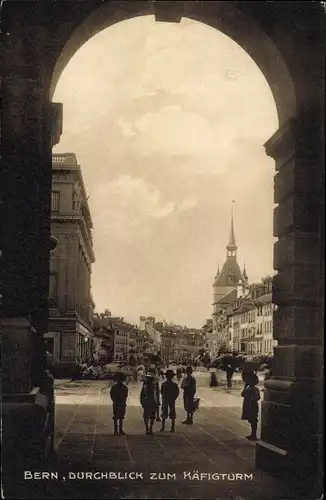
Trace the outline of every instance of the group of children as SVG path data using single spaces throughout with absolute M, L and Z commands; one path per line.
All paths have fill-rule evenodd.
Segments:
M 173 380 L 175 374 L 173 370 L 169 369 L 165 373 L 166 381 L 162 383 L 161 389 L 157 380 L 155 370 L 152 370 L 145 374 L 140 394 L 140 402 L 143 409 L 143 418 L 146 434 L 153 435 L 153 428 L 155 420 L 161 422 L 161 427 L 160 431 L 164 431 L 166 421 L 169 417 L 171 421 L 170 432 L 175 432 L 176 408 L 175 409 L 176 400 L 179 395 L 179 386 Z M 118 372 L 115 377 L 115 382 L 110 391 L 110 395 L 113 405 L 114 435 L 125 435 L 123 428 L 123 421 L 125 416 L 128 396 L 128 387 L 124 384 L 125 376 L 122 372 Z M 196 381 L 192 374 L 192 366 L 187 366 L 186 373 L 181 385 L 183 392 L 184 407 L 187 415 L 186 420 L 182 423 L 190 425 L 193 424 L 193 415 L 199 401 L 194 398 L 196 391 Z M 161 409 L 161 418 L 159 414 L 160 400 L 162 400 Z
M 175 432 L 176 410 L 175 404 L 179 394 L 179 386 L 172 380 L 176 375 L 173 370 L 169 369 L 165 372 L 166 381 L 162 383 L 160 388 L 154 370 L 148 372 L 144 377 L 140 395 L 140 402 L 143 409 L 143 419 L 145 427 L 145 431 L 147 435 L 152 435 L 155 420 L 161 421 L 161 427 L 160 431 L 164 431 L 166 421 L 169 417 L 171 421 L 170 432 Z M 242 376 L 245 386 L 241 394 L 243 398 L 242 419 L 248 421 L 251 426 L 251 433 L 246 439 L 253 441 L 257 441 L 257 432 L 258 414 L 259 410 L 258 403 L 260 399 L 260 392 L 257 386 L 259 381 L 257 375 L 251 371 L 244 371 Z M 125 377 L 123 373 L 117 372 L 115 379 L 116 383 L 112 387 L 110 391 L 110 395 L 113 405 L 114 435 L 125 435 L 123 428 L 123 421 L 125 416 L 128 396 L 128 388 L 124 383 Z M 184 407 L 187 416 L 183 423 L 189 425 L 193 424 L 193 416 L 195 410 L 198 406 L 199 398 L 195 399 L 196 389 L 196 380 L 192 375 L 192 367 L 188 366 L 182 383 Z M 161 419 L 159 414 L 160 400 L 160 395 L 162 399 L 161 410 Z

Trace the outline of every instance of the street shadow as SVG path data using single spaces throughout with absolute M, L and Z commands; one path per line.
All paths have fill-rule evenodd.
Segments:
M 254 466 L 255 444 L 245 439 L 247 428 L 237 415 L 239 408 L 202 407 L 196 412 L 193 425 L 183 425 L 184 411 L 178 406 L 176 432 L 159 432 L 160 423 L 156 422 L 153 436 L 145 435 L 140 406 L 128 406 L 125 424 L 126 436 L 112 436 L 112 408 L 105 402 L 98 404 L 57 404 L 56 409 L 56 419 L 55 438 L 56 452 L 51 461 L 36 464 L 31 461 L 13 465 L 10 470 L 6 469 L 2 481 L 5 498 L 44 498 L 63 499 L 106 498 L 119 499 L 132 498 L 137 499 L 150 498 L 193 499 L 208 500 L 212 499 L 273 500 L 305 498 L 274 479 L 256 470 Z M 188 479 L 194 471 L 207 477 L 197 480 Z M 221 479 L 213 480 L 208 478 L 208 474 L 218 474 Z M 160 479 L 151 479 L 150 473 L 160 474 Z M 136 473 L 140 476 L 136 479 L 127 475 Z M 122 475 L 118 480 L 113 474 Z M 238 479 L 234 479 L 235 474 L 239 474 Z

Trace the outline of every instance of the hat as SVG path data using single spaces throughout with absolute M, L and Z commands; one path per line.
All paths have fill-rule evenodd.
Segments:
M 117 382 L 119 381 L 123 382 L 126 378 L 126 375 L 122 372 L 116 372 L 114 376 L 114 380 Z
M 259 383 L 259 379 L 257 375 L 252 371 L 244 371 L 242 375 L 243 381 L 248 384 L 256 385 Z
M 165 376 L 167 377 L 171 376 L 172 377 L 176 376 L 176 375 L 172 369 L 168 369 L 167 371 L 166 369 Z
M 144 378 L 151 379 L 153 380 L 155 378 L 153 374 L 149 373 L 146 373 L 144 376 Z

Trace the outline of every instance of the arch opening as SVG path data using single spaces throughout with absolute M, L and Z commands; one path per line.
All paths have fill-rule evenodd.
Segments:
M 94 222 L 95 235 L 98 227 L 105 228 L 104 219 L 121 245 L 129 245 L 120 233 L 119 225 L 124 224 L 129 239 L 134 239 L 137 248 L 145 240 L 149 245 L 151 231 L 137 226 L 146 211 L 150 221 L 159 223 L 172 217 L 173 213 L 194 214 L 202 202 L 198 199 L 205 191 L 208 198 L 213 199 L 215 194 L 207 184 L 216 185 L 216 175 L 225 180 L 228 176 L 226 195 L 219 194 L 220 204 L 207 203 L 202 211 L 208 215 L 211 231 L 219 219 L 215 214 L 222 213 L 222 205 L 228 209 L 232 198 L 236 197 L 240 208 L 246 196 L 258 198 L 252 181 L 246 180 L 236 193 L 235 187 L 238 177 L 244 178 L 241 170 L 253 170 L 252 162 L 256 164 L 258 182 L 268 184 L 268 192 L 262 212 L 268 213 L 265 233 L 271 239 L 268 251 L 271 266 L 272 260 L 272 191 L 273 161 L 266 157 L 262 145 L 277 127 L 278 120 L 273 96 L 261 71 L 243 49 L 227 36 L 198 21 L 184 19 L 180 25 L 155 24 L 150 16 L 143 16 L 118 23 L 96 35 L 75 56 L 61 79 L 58 90 L 66 96 L 68 137 L 64 136 L 56 150 L 61 152 L 75 150 L 89 191 L 93 214 L 97 213 Z M 247 206 L 242 215 L 238 212 L 238 234 L 241 241 L 245 237 L 245 219 L 250 217 Z M 130 223 L 123 204 L 134 203 L 138 211 L 134 223 Z M 217 254 L 225 255 L 224 242 L 221 238 L 220 248 L 215 250 L 211 271 L 215 268 Z M 106 146 L 101 148 L 97 145 L 103 131 L 109 137 Z M 211 57 L 206 53 L 213 45 L 222 49 Z M 84 134 L 83 144 L 75 148 L 77 134 Z M 239 258 L 243 260 L 248 252 L 253 253 L 253 248 L 245 250 L 244 246 Z M 95 236 L 98 248 L 106 244 L 101 236 Z M 129 54 L 133 47 L 139 47 L 132 54 L 133 66 L 129 68 Z M 121 143 L 119 154 L 111 155 L 116 143 Z M 104 115 L 99 127 L 92 115 Z M 117 213 L 121 215 L 118 227 L 111 215 Z M 75 88 L 75 96 L 69 99 L 68 88 Z M 186 52 L 178 52 L 174 46 L 188 47 Z M 207 241 L 213 240 L 207 231 L 203 238 Z M 188 160 L 191 155 L 197 160 L 196 166 Z M 104 274 L 95 272 L 96 283 Z M 223 47 L 227 52 L 226 60 L 222 62 Z M 134 166 L 128 169 L 125 165 L 126 159 Z M 96 64 L 101 67 L 102 73 L 96 73 Z M 164 266 L 159 247 L 156 251 Z M 157 159 L 163 150 L 170 152 Z M 111 55 L 109 64 L 106 58 L 107 52 Z M 159 231 L 149 224 L 154 234 Z M 253 110 L 249 104 L 250 100 L 254 101 Z M 99 183 L 92 172 L 97 172 Z M 164 183 L 169 178 L 169 189 Z M 234 70 L 239 62 L 238 74 Z M 241 190 L 246 194 L 241 200 Z M 141 198 L 144 206 L 138 206 Z M 218 141 L 220 150 L 214 146 Z M 208 149 L 214 152 L 207 156 Z M 181 178 L 176 179 L 176 170 Z M 180 185 L 184 193 L 180 196 Z M 210 275 L 206 280 L 210 285 Z M 210 296 L 205 303 L 210 304 Z M 271 272 L 266 269 L 262 274 Z M 252 127 L 255 131 L 251 137 Z

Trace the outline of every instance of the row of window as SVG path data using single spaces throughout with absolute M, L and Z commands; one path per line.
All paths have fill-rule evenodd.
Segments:
M 241 330 L 236 328 L 233 332 L 233 338 L 253 338 L 259 335 L 263 335 L 263 331 L 261 327 L 256 330 L 255 328 L 242 328 Z M 272 326 L 272 322 L 271 321 L 264 323 L 264 332 L 265 334 L 274 332 L 273 331 Z
M 128 343 L 129 343 L 127 338 L 119 338 L 119 336 L 116 340 L 116 344 L 119 345 L 128 345 Z
M 274 310 L 276 309 L 272 306 L 274 306 L 272 303 L 262 306 L 258 307 L 257 310 L 257 316 L 261 316 L 263 315 L 265 316 L 272 315 L 273 311 Z
M 255 322 L 256 318 L 256 313 L 257 311 L 257 316 L 271 316 L 274 310 L 276 309 L 273 304 L 267 304 L 267 305 L 259 307 L 255 310 L 250 311 L 242 314 L 240 315 L 240 323 L 248 323 Z M 236 324 L 239 320 L 234 320 Z
M 273 339 L 268 339 L 263 341 L 252 343 L 248 343 L 247 348 L 247 352 L 250 353 L 267 353 L 272 352 L 274 344 L 274 343 Z
M 264 333 L 271 333 L 272 331 L 272 321 L 268 321 L 264 323 Z
M 51 212 L 54 213 L 59 213 L 60 209 L 60 191 L 52 191 L 51 198 Z M 72 206 L 73 210 L 79 210 L 81 206 L 81 202 L 80 202 L 79 198 L 77 198 L 76 194 L 73 195 Z
M 115 335 L 119 337 L 128 337 L 128 332 L 124 331 L 115 330 Z

